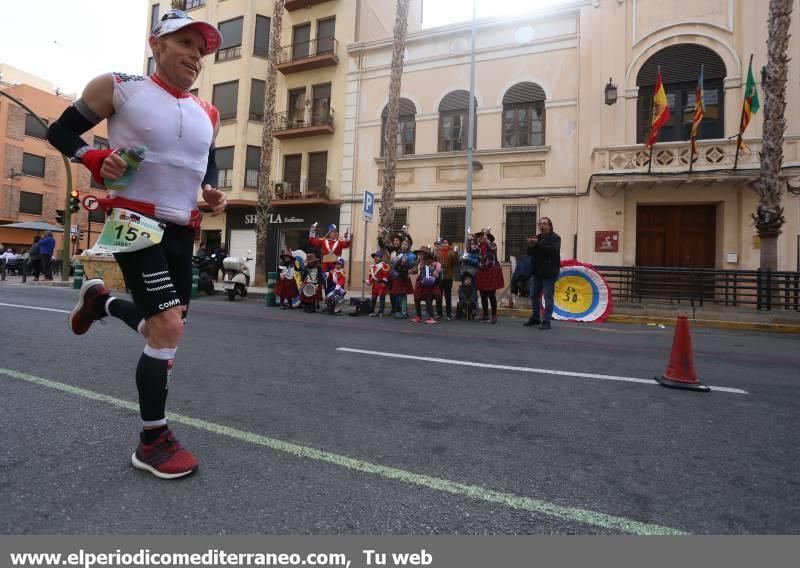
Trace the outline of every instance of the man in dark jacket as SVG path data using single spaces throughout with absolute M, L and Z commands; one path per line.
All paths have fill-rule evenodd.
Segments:
M 542 330 L 550 329 L 554 302 L 554 286 L 560 270 L 560 255 L 561 241 L 560 236 L 553 231 L 552 221 L 546 217 L 541 217 L 538 224 L 540 234 L 527 239 L 528 244 L 527 255 L 533 257 L 534 267 L 533 287 L 531 297 L 533 309 L 531 317 L 524 325 L 529 327 L 539 325 Z M 540 296 L 544 292 L 545 302 L 545 309 L 543 319 L 539 317 L 541 303 Z
M 38 236 L 35 236 L 33 243 L 29 251 L 29 256 L 31 271 L 34 277 L 32 281 L 38 281 L 41 271 L 41 260 L 40 247 L 39 243 L 42 237 Z
M 45 280 L 53 280 L 51 264 L 52 256 L 56 243 L 51 232 L 47 232 L 39 242 L 39 248 L 40 260 L 44 274 Z

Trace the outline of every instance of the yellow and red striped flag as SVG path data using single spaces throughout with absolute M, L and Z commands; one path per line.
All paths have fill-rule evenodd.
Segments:
M 691 130 L 691 152 L 692 156 L 696 155 L 696 140 L 699 130 L 700 125 L 705 113 L 704 100 L 703 102 L 704 92 L 703 82 L 704 78 L 704 70 L 702 65 L 695 95 L 695 104 Z
M 655 143 L 660 130 L 670 117 L 670 112 L 667 97 L 663 86 L 662 75 L 659 68 L 653 102 L 653 109 L 650 133 L 646 143 L 647 147 L 652 147 Z

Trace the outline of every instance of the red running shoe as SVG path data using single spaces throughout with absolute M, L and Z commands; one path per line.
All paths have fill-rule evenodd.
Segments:
M 431 317 L 430 317 L 424 322 L 427 324 L 434 324 L 438 323 L 436 319 Z
M 94 307 L 96 299 L 103 296 L 109 296 L 109 292 L 104 285 L 103 279 L 90 279 L 83 284 L 80 290 L 78 303 L 70 313 L 68 321 L 69 327 L 72 332 L 77 335 L 85 334 L 89 329 L 94 321 L 99 320 Z
M 166 430 L 151 444 L 146 445 L 140 441 L 138 448 L 131 458 L 131 463 L 135 468 L 149 472 L 162 479 L 175 479 L 191 474 L 198 469 L 199 463 L 193 454 L 182 447 L 171 430 Z
M 419 316 L 414 316 L 411 320 L 411 322 L 416 323 L 418 323 L 422 321 L 421 317 Z

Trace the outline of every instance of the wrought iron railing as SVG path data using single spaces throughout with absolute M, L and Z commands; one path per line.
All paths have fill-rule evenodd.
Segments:
M 206 0 L 186 0 L 185 5 L 185 10 L 190 10 L 196 8 L 202 7 L 206 4 Z
M 334 119 L 334 112 L 332 108 L 325 108 L 309 113 L 288 113 L 290 112 L 275 113 L 274 118 L 275 118 L 273 127 L 274 131 L 279 131 L 319 126 L 332 126 Z
M 278 50 L 279 54 L 277 63 L 280 64 L 301 60 L 326 54 L 336 55 L 338 51 L 338 41 L 333 37 L 322 37 L 304 42 L 300 42 L 289 45 L 283 46 Z
M 241 45 L 238 45 L 218 50 L 215 55 L 215 61 L 220 62 L 238 58 L 241 57 Z
M 665 268 L 610 266 L 594 266 L 606 278 L 615 300 L 634 303 L 666 302 L 672 304 L 687 304 L 693 307 L 707 305 L 738 307 L 750 307 L 759 310 L 774 310 L 778 309 L 800 311 L 800 271 L 725 270 L 680 268 Z

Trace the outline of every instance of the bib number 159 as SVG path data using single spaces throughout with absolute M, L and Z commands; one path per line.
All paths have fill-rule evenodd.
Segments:
M 122 225 L 118 225 L 114 230 L 116 233 L 117 240 L 125 240 L 129 242 L 133 242 L 138 238 L 150 238 L 151 235 L 147 232 L 139 229 L 137 227 L 131 226 L 126 227 Z

